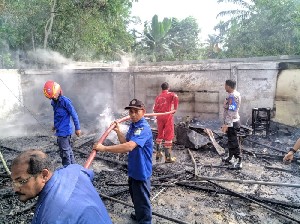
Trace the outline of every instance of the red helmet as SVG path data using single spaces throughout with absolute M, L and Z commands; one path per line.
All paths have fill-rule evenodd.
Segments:
M 53 81 L 47 81 L 44 86 L 44 94 L 47 98 L 52 99 L 57 99 L 59 95 L 62 95 L 62 90 L 59 84 Z

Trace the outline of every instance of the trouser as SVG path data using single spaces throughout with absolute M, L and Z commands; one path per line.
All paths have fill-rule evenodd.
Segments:
M 172 141 L 174 137 L 174 127 L 173 116 L 171 115 L 164 115 L 162 116 L 157 118 L 157 127 L 158 131 L 157 140 L 160 141 L 164 140 L 167 141 Z
M 69 165 L 70 164 L 74 164 L 75 162 L 75 160 L 71 145 L 71 137 L 70 135 L 65 137 L 59 136 L 57 137 L 57 141 L 60 151 L 60 156 L 62 160 L 62 165 L 65 166 Z
M 161 145 L 164 140 L 164 147 L 169 148 L 173 147 L 172 146 L 172 141 L 174 137 L 174 125 L 173 116 L 171 115 L 164 115 L 157 118 L 157 124 L 158 134 L 156 140 L 156 144 Z
M 233 127 L 228 127 L 227 135 L 228 139 L 228 143 L 229 157 L 227 158 L 231 159 L 233 155 L 235 158 L 241 160 L 241 151 L 238 139 L 237 133 L 240 129 L 240 123 L 238 120 L 237 122 L 233 122 Z
M 144 181 L 136 180 L 130 177 L 129 177 L 128 181 L 129 185 L 129 191 L 134 205 L 135 213 L 137 220 L 139 224 L 151 224 L 152 216 L 151 204 L 150 199 L 150 188 L 151 184 L 150 183 L 150 177 L 148 180 Z

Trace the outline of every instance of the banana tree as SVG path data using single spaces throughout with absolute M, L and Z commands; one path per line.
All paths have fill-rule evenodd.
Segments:
M 166 43 L 167 37 L 166 39 L 169 30 L 170 30 L 172 23 L 172 19 L 166 18 L 164 18 L 162 22 L 158 22 L 158 16 L 154 15 L 150 26 L 145 25 L 144 34 L 144 41 L 148 49 L 153 61 L 160 61 L 172 54 L 172 50 L 169 47 L 167 41 Z

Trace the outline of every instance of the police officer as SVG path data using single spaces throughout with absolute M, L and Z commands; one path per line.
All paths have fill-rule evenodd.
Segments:
M 228 140 L 228 147 L 229 153 L 228 157 L 223 159 L 225 165 L 230 165 L 231 168 L 236 169 L 242 169 L 242 162 L 241 151 L 238 139 L 237 133 L 240 128 L 240 121 L 239 110 L 241 102 L 241 96 L 239 92 L 235 90 L 236 86 L 236 82 L 232 80 L 226 80 L 225 85 L 225 89 L 228 94 L 224 102 L 224 112 L 223 116 L 224 116 L 223 124 L 221 128 L 223 132 L 227 134 Z M 237 163 L 231 165 L 231 160 L 233 156 L 237 159 Z

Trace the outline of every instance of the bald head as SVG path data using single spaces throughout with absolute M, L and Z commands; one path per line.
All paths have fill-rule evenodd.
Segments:
M 34 175 L 39 173 L 44 169 L 46 169 L 53 173 L 53 166 L 51 161 L 47 155 L 43 152 L 40 150 L 33 149 L 29 149 L 29 150 L 23 152 L 15 158 L 12 162 L 11 169 L 15 166 L 21 165 L 28 164 L 28 168 L 27 173 L 30 174 Z

